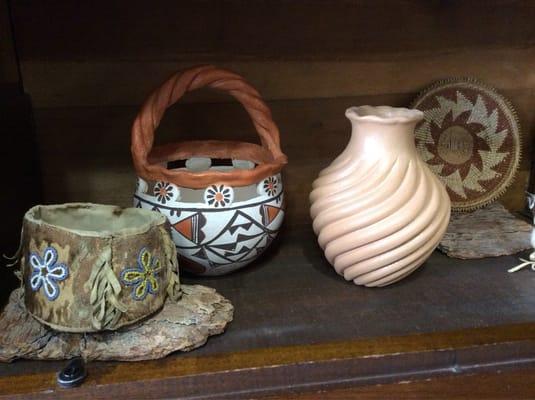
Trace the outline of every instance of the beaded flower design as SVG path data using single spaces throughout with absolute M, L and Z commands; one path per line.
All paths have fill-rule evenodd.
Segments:
M 132 293 L 133 300 L 142 301 L 149 293 L 155 295 L 159 289 L 159 283 L 157 277 L 161 270 L 161 265 L 159 259 L 152 256 L 150 252 L 145 248 L 142 248 L 138 256 L 137 267 L 127 268 L 122 271 L 120 277 L 122 283 L 127 286 L 133 286 Z
M 224 185 L 211 185 L 205 190 L 204 199 L 206 204 L 213 207 L 225 207 L 231 204 L 234 197 L 234 193 L 232 188 L 228 186 Z
M 174 185 L 170 183 L 166 182 L 158 181 L 154 187 L 153 192 L 157 199 L 161 204 L 165 204 L 169 201 L 176 199 L 178 196 L 178 188 Z
M 65 264 L 57 263 L 58 254 L 55 248 L 51 247 L 48 247 L 44 250 L 43 257 L 36 253 L 32 252 L 29 257 L 30 264 L 33 268 L 30 279 L 30 285 L 32 290 L 37 291 L 43 288 L 46 298 L 51 301 L 55 300 L 60 295 L 60 290 L 58 282 L 65 280 L 69 274 L 68 268 Z

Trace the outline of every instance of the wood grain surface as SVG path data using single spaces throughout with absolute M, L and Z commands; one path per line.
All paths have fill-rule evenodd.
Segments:
M 289 0 L 225 0 L 215 4 L 210 1 L 161 1 L 149 7 L 143 0 L 121 1 L 95 1 L 85 4 L 47 0 L 38 2 L 13 1 L 13 18 L 18 50 L 26 87 L 37 107 L 139 105 L 150 91 L 178 69 L 201 63 L 215 63 L 235 70 L 252 82 L 267 99 L 293 99 L 417 92 L 434 80 L 454 76 L 474 76 L 501 90 L 533 87 L 535 80 L 533 69 L 535 33 L 532 22 L 535 18 L 535 8 L 531 2 L 519 0 L 498 0 L 483 2 L 420 0 L 411 1 L 315 0 L 300 2 Z M 199 94 L 190 98 L 202 101 L 222 100 L 211 95 Z
M 130 127 L 138 111 L 137 107 L 73 107 L 65 108 L 35 109 L 35 116 L 43 169 L 43 174 L 46 202 L 53 203 L 72 201 L 89 201 L 130 206 L 135 184 L 135 176 L 130 155 Z M 345 108 L 357 104 L 389 104 L 397 106 L 407 105 L 412 100 L 413 94 L 391 94 L 374 96 L 360 96 L 332 99 L 281 100 L 268 102 L 281 132 L 282 149 L 288 155 L 289 163 L 284 170 L 285 190 L 290 201 L 291 210 L 287 217 L 308 221 L 308 197 L 311 183 L 320 171 L 343 150 L 350 136 L 350 125 L 344 114 Z M 245 111 L 237 103 L 197 103 L 176 105 L 167 112 L 156 134 L 156 140 L 161 143 L 192 139 L 220 139 L 258 142 L 254 129 Z M 524 202 L 524 193 L 530 166 L 526 156 L 522 161 L 517 177 L 502 200 L 507 207 L 514 210 L 522 209 Z M 535 109 L 535 99 L 531 90 L 514 90 L 503 93 L 515 98 L 519 118 L 526 131 L 535 127 L 531 110 Z M 531 142 L 526 134 L 523 138 L 524 154 L 530 154 Z
M 13 1 L 16 30 L 23 59 L 53 60 L 70 58 L 75 60 L 132 59 L 161 59 L 176 60 L 180 55 L 203 54 L 242 55 L 251 57 L 285 59 L 358 57 L 376 53 L 429 50 L 456 50 L 473 47 L 524 46 L 535 44 L 533 21 L 535 14 L 532 2 L 525 0 L 497 0 L 481 2 L 426 0 L 379 1 L 359 0 L 311 0 L 299 2 L 291 0 L 225 0 L 217 2 L 206 0 L 189 0 L 183 1 L 163 0 L 149 6 L 142 0 L 115 1 L 97 0 L 87 3 L 74 3 L 67 0 L 43 0 L 37 3 L 26 0 Z
M 185 283 L 201 283 L 215 288 L 235 305 L 235 319 L 224 334 L 213 338 L 203 347 L 191 353 L 170 356 L 162 360 L 137 364 L 119 363 L 90 363 L 90 380 L 81 388 L 73 392 L 56 391 L 54 377 L 63 363 L 21 362 L 0 366 L 0 393 L 15 395 L 34 393 L 52 398 L 90 395 L 95 399 L 113 395 L 118 398 L 143 393 L 147 396 L 175 396 L 209 398 L 238 398 L 246 393 L 276 393 L 290 389 L 309 390 L 326 387 L 396 381 L 439 374 L 466 373 L 513 364 L 526 365 L 535 361 L 535 300 L 532 295 L 535 273 L 528 271 L 508 275 L 506 269 L 518 262 L 514 256 L 470 261 L 453 260 L 437 253 L 417 272 L 398 284 L 382 289 L 359 288 L 342 280 L 323 259 L 308 226 L 287 226 L 279 245 L 274 245 L 265 258 L 252 266 L 225 277 L 213 278 L 182 277 Z
M 384 338 L 376 341 L 370 340 L 332 343 L 323 345 L 301 346 L 267 349 L 204 357 L 170 357 L 157 361 L 134 363 L 89 363 L 89 376 L 82 386 L 73 390 L 58 389 L 55 382 L 56 373 L 48 364 L 43 371 L 31 374 L 34 365 L 24 373 L 0 377 L 0 398 L 23 398 L 64 399 L 88 397 L 97 399 L 116 398 L 184 398 L 207 399 L 249 398 L 270 394 L 317 390 L 331 390 L 341 387 L 370 385 L 419 379 L 437 376 L 466 374 L 512 368 L 535 367 L 535 345 L 533 341 L 533 324 L 426 335 Z M 477 340 L 466 339 L 478 336 Z
M 286 394 L 278 396 L 260 397 L 265 400 L 340 400 L 357 399 L 361 400 L 406 399 L 443 399 L 458 400 L 481 399 L 491 400 L 532 399 L 535 395 L 535 369 L 528 369 L 512 370 L 508 369 L 485 373 L 443 377 L 418 380 L 408 380 L 403 382 L 342 389 L 295 394 Z
M 268 101 L 281 128 L 283 149 L 289 156 L 286 188 L 294 202 L 305 204 L 310 184 L 317 172 L 340 152 L 348 138 L 349 126 L 343 114 L 346 107 L 360 104 L 407 106 L 422 89 L 435 80 L 455 76 L 474 76 L 497 88 L 517 108 L 524 135 L 524 157 L 518 177 L 503 199 L 512 211 L 524 208 L 524 194 L 530 169 L 532 133 L 535 126 L 535 72 L 532 67 L 535 61 L 535 7 L 527 0 L 495 0 L 490 2 L 436 1 L 352 1 L 230 0 L 214 3 L 206 0 L 174 2 L 165 0 L 149 7 L 142 0 L 86 3 L 73 5 L 69 1 L 46 1 L 38 2 L 18 1 L 12 3 L 14 29 L 25 89 L 31 95 L 35 110 L 47 202 L 85 200 L 128 205 L 133 187 L 132 167 L 128 156 L 130 127 L 143 100 L 150 92 L 176 70 L 199 63 L 213 63 L 236 70 L 255 86 Z M 228 104 L 230 98 L 208 91 L 200 91 L 186 97 L 183 103 L 168 112 L 158 135 L 165 138 L 188 138 L 253 139 L 251 125 L 238 105 Z
M 417 93 L 435 81 L 451 77 L 475 77 L 501 91 L 533 89 L 535 85 L 535 73 L 532 67 L 535 60 L 535 48 L 523 48 L 479 48 L 448 51 L 441 49 L 415 53 L 390 53 L 383 55 L 370 55 L 367 59 L 311 60 L 263 60 L 234 57 L 228 58 L 217 56 L 202 58 L 191 56 L 177 61 L 139 60 L 90 60 L 82 62 L 70 60 L 22 60 L 21 65 L 26 89 L 32 96 L 35 106 L 41 108 L 79 106 L 139 106 L 151 91 L 175 72 L 195 65 L 210 63 L 236 71 L 254 85 L 266 100 L 297 99 L 308 99 L 402 93 Z M 231 98 L 211 91 L 188 94 L 181 102 L 228 102 Z M 510 100 L 515 104 L 515 97 Z

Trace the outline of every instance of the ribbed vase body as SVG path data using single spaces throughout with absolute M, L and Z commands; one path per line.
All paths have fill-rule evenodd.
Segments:
M 386 107 L 361 106 L 348 109 L 346 114 L 353 126 L 351 138 L 346 148 L 328 167 L 321 171 L 314 183 L 310 198 L 314 231 L 329 263 L 347 280 L 352 280 L 355 284 L 369 286 L 385 286 L 406 277 L 424 263 L 438 244 L 446 230 L 450 215 L 450 201 L 444 186 L 420 158 L 414 144 L 414 127 L 422 118 L 421 111 Z

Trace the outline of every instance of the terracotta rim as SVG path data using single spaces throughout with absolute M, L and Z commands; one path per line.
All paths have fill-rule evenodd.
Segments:
M 143 179 L 167 181 L 181 187 L 200 189 L 212 184 L 221 183 L 233 186 L 246 186 L 257 182 L 271 175 L 278 173 L 287 162 L 287 158 L 280 148 L 279 130 L 272 118 L 270 110 L 257 91 L 238 74 L 209 65 L 193 68 L 174 74 L 147 98 L 133 124 L 131 135 L 131 150 L 134 166 L 138 175 Z M 186 93 L 203 87 L 217 89 L 227 92 L 240 102 L 248 113 L 261 140 L 261 146 L 250 143 L 214 141 L 202 141 L 182 142 L 153 147 L 155 132 L 167 108 L 174 104 Z M 184 170 L 170 170 L 166 168 L 166 162 L 181 159 L 186 159 L 193 157 L 228 158 L 249 160 L 257 164 L 255 168 L 248 170 L 219 171 L 211 170 L 196 172 Z

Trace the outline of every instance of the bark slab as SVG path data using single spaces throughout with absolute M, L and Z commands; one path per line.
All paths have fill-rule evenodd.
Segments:
M 15 289 L 10 296 L 10 301 L 0 316 L 0 362 L 8 362 L 20 358 L 29 359 L 58 360 L 81 356 L 88 360 L 109 360 L 132 361 L 155 359 L 161 358 L 175 351 L 190 351 L 204 344 L 209 336 L 222 333 L 233 317 L 233 305 L 213 289 L 199 285 L 181 285 L 183 296 L 177 303 L 168 299 L 162 310 L 148 319 L 116 331 L 82 334 L 57 332 L 41 324 L 26 311 L 22 289 Z
M 530 240 L 532 228 L 530 224 L 514 216 L 502 205 L 496 202 L 488 206 L 470 213 L 453 213 L 446 233 L 437 248 L 452 258 L 471 259 L 509 255 L 531 248 Z

